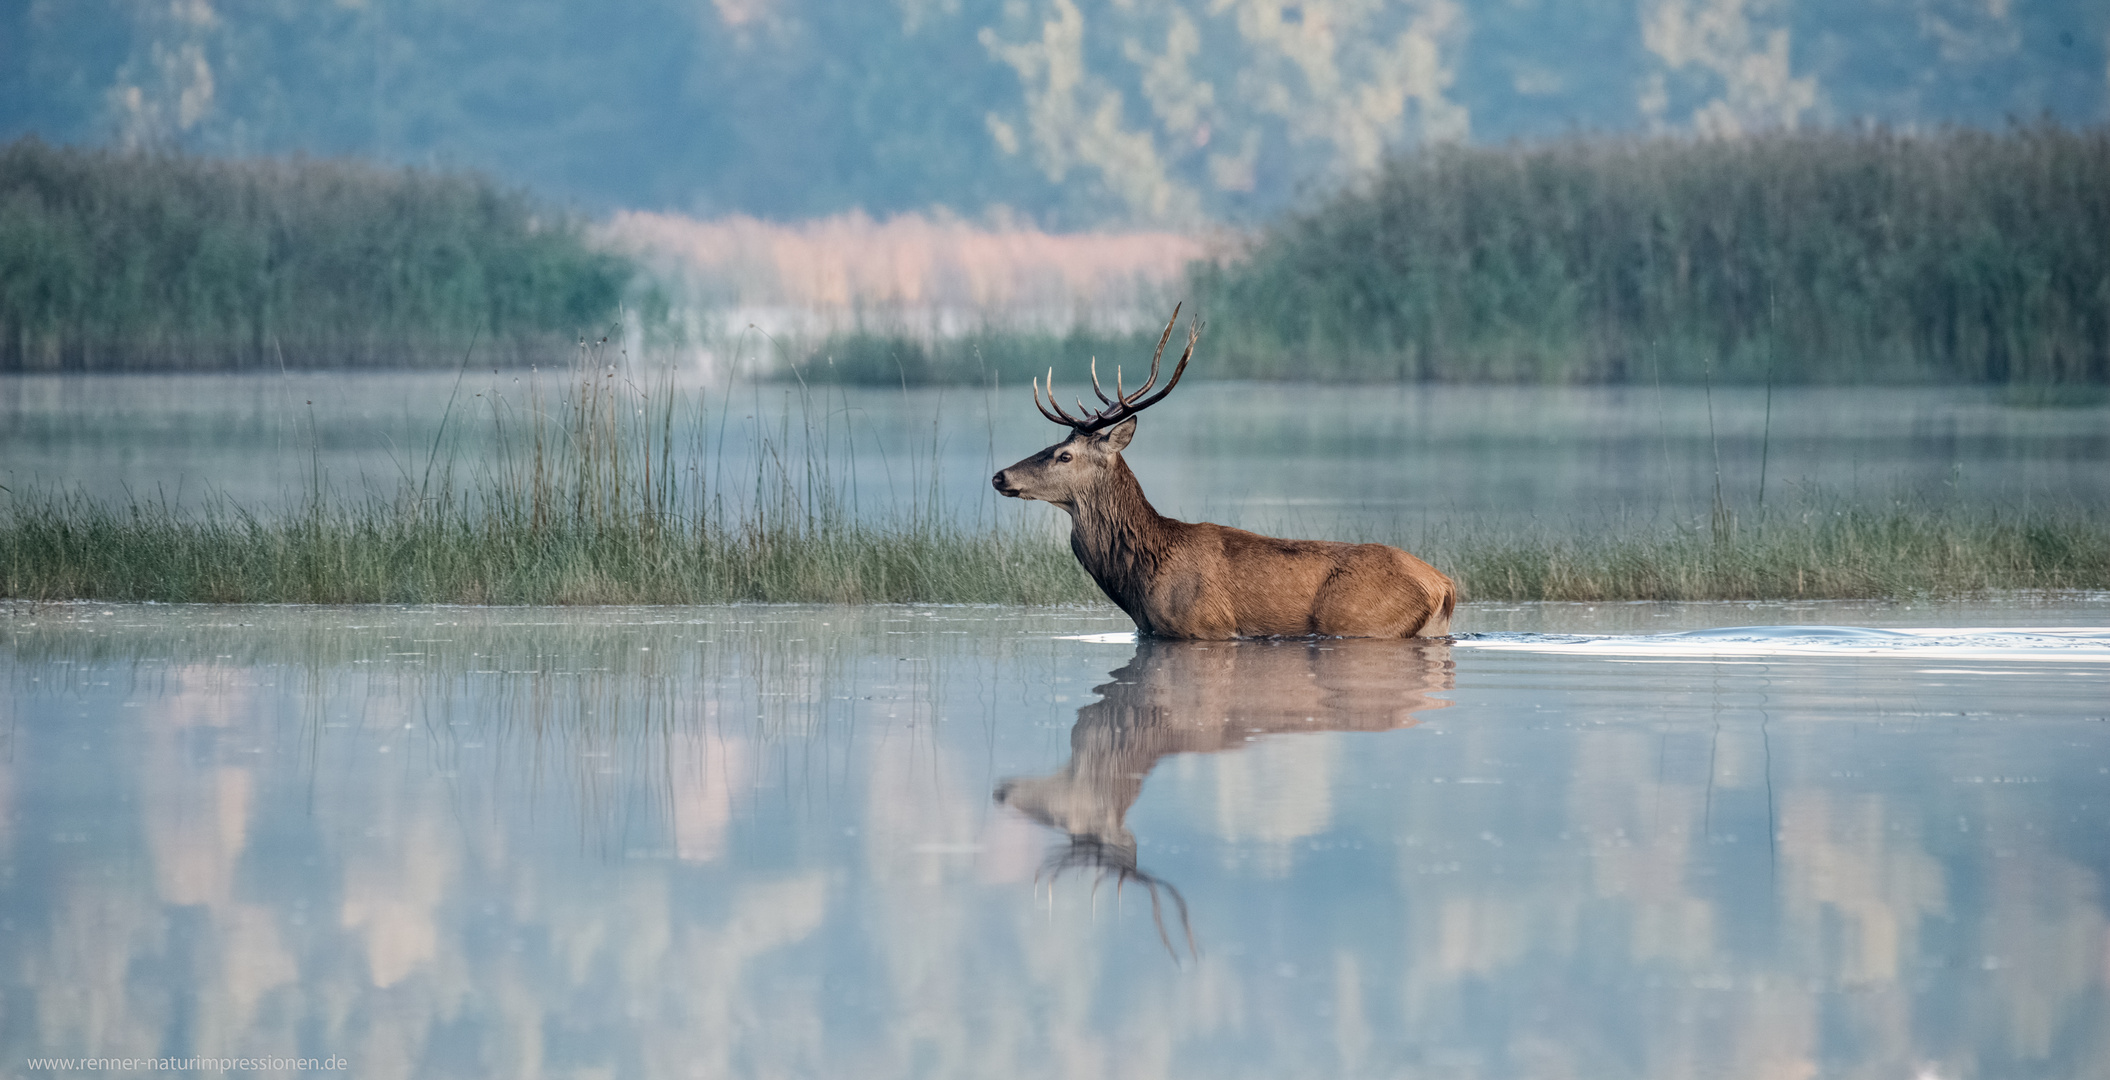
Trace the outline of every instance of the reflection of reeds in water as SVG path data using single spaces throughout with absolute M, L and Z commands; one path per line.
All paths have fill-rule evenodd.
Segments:
M 20 696 L 85 692 L 88 673 L 112 673 L 148 696 L 188 695 L 220 711 L 197 722 L 223 725 L 240 721 L 232 705 L 254 699 L 257 669 L 279 672 L 271 682 L 300 689 L 300 741 L 310 762 L 329 760 L 325 775 L 362 766 L 346 758 L 388 743 L 495 798 L 552 806 L 559 828 L 593 850 L 620 855 L 624 849 L 706 862 L 724 850 L 727 815 L 758 775 L 795 765 L 798 753 L 845 754 L 853 723 L 875 708 L 843 688 L 860 685 L 851 657 L 908 643 L 931 658 L 912 677 L 891 676 L 884 694 L 895 704 L 923 703 L 945 676 L 943 649 L 965 641 L 943 631 L 990 618 L 987 608 L 940 620 L 912 609 L 865 609 L 862 613 L 768 608 L 696 613 L 621 609 L 539 617 L 501 610 L 283 609 L 242 612 L 230 620 L 214 609 L 133 608 L 112 619 L 66 609 L 23 616 L 39 626 L 19 639 L 0 688 Z
M 721 862 L 663 857 L 620 799 L 580 837 L 558 781 L 502 760 L 410 758 L 428 739 L 478 741 L 524 717 L 478 713 L 481 696 L 538 679 L 476 672 L 542 666 L 552 730 L 588 720 L 634 732 L 660 677 L 692 703 L 704 692 L 683 671 L 729 678 L 841 653 L 854 662 L 740 695 L 741 705 L 811 692 L 843 719 L 872 687 L 863 658 L 933 655 L 946 637 L 898 651 L 890 624 L 794 644 L 846 612 L 755 612 L 754 638 L 733 634 L 746 611 L 645 623 L 638 613 L 567 612 L 563 629 L 521 613 L 122 610 L 107 620 L 77 607 L 12 638 L 5 665 L 50 711 L 23 711 L 13 768 L 21 850 L 38 869 L 6 880 L 16 939 L 4 967 L 40 1020 L 10 1046 L 26 1058 L 62 1041 L 151 1056 L 178 1020 L 233 1046 L 308 1048 L 311 1029 L 373 1076 L 417 1077 L 434 1061 L 519 1076 L 556 1057 L 627 1075 L 762 1072 L 929 1076 L 933 1059 L 969 1075 L 1023 1076 L 1105 1030 L 1131 1060 L 1219 1062 L 1238 1054 L 1266 1073 L 1410 1071 L 1437 1050 L 1472 1077 L 1513 1076 L 1515 1001 L 1604 1002 L 1603 1009 L 1551 1008 L 1542 1072 L 1594 1077 L 1641 1060 L 1651 1076 L 1912 1073 L 1939 1054 L 1942 1075 L 2079 1074 L 2104 1057 L 2103 1029 L 2070 1021 L 2101 1005 L 2104 919 L 2087 824 L 2065 806 L 2093 773 L 2101 740 L 2046 711 L 2079 692 L 2007 702 L 2038 736 L 1991 735 L 1973 711 L 2016 678 L 1908 709 L 1915 738 L 1899 738 L 1899 713 L 1867 704 L 1890 685 L 1843 672 L 1780 671 L 1709 696 L 1645 696 L 1662 679 L 1532 679 L 1476 700 L 1443 737 L 1356 736 L 1371 752 L 1339 754 L 1340 836 L 1404 842 L 1301 856 L 1288 889 L 1236 868 L 1179 867 L 1217 949 L 1192 975 L 1098 935 L 1070 910 L 1031 918 L 957 874 L 910 875 L 902 848 L 841 846 L 837 825 L 873 819 L 834 787 L 877 775 L 880 740 L 859 735 L 854 759 L 800 768 L 813 739 L 784 737 L 779 791 L 752 767 Z M 907 692 L 924 701 L 989 701 L 986 650 L 1051 627 L 985 611 L 941 613 L 995 628 Z M 392 755 L 334 727 L 321 763 L 293 769 L 281 753 L 294 697 L 396 734 Z M 79 708 L 120 700 L 126 657 L 157 672 L 175 664 L 190 702 L 145 685 L 90 758 L 73 754 Z M 1264 666 L 1259 679 L 1216 679 L 1226 701 L 1318 681 Z M 1185 647 L 1159 690 L 1199 685 L 1214 648 Z M 1007 752 L 958 729 L 946 753 L 991 767 Z M 1259 661 L 1342 662 L 1302 643 L 1253 646 Z M 1020 713 L 1003 721 L 1015 748 L 1037 759 L 1050 749 Z M 1160 811 L 1151 822 L 1177 842 L 1206 841 L 1206 826 Z M 1902 1015 L 1944 1017 L 1953 1047 L 1929 1047 Z M 545 737 L 542 760 L 600 776 L 583 754 Z M 1839 765 L 1883 740 L 1883 770 L 1839 776 Z M 1778 851 L 1741 827 L 1759 828 L 1778 781 Z M 1607 1009 L 1631 1029 L 1630 1048 L 1604 1049 Z M 1960 752 L 1975 773 L 2044 783 L 1955 783 Z M 1420 1042 L 1367 1037 L 1406 1014 Z M 929 768 L 899 789 L 936 803 Z M 300 690 L 267 665 L 313 664 Z M 765 723 L 720 713 L 728 741 Z M 1433 781 L 1469 774 L 1510 784 L 1467 788 Z M 397 674 L 374 677 L 383 656 L 413 651 Z M 85 844 L 49 840 L 101 817 Z M 1373 661 L 1414 644 L 1356 643 Z M 719 646 L 694 657 L 671 646 L 699 638 Z M 1050 1039 L 989 1038 L 1037 1025 Z M 875 1051 L 871 1030 L 910 1033 Z M 517 791 L 549 780 L 528 807 Z M 1405 957 L 1389 967 L 1343 957 Z M 199 663 L 218 683 L 189 685 Z

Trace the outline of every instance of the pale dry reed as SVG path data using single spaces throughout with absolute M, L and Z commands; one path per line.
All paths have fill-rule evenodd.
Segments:
M 979 225 L 959 219 L 908 214 L 881 221 L 857 212 L 790 225 L 741 216 L 701 220 L 672 213 L 620 212 L 602 231 L 607 241 L 638 254 L 687 288 L 696 301 L 733 309 L 737 331 L 751 322 L 772 332 L 819 334 L 874 331 L 932 338 L 983 329 L 1062 333 L 1076 328 L 1125 333 L 1147 326 L 1177 287 L 1189 263 L 1210 253 L 1210 241 L 1181 233 L 1140 231 L 1058 234 L 1023 225 Z

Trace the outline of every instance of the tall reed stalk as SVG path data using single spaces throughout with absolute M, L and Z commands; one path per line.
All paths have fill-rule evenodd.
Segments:
M 1965 509 L 1908 500 L 1870 506 L 1810 495 L 1797 506 L 1776 500 L 1764 530 L 1649 523 L 1595 531 L 1503 526 L 1439 530 L 1423 553 L 1458 579 L 1468 600 L 1659 601 L 1959 597 L 2006 590 L 2099 591 L 2110 587 L 2110 515 L 2096 507 L 2021 512 Z
M 286 512 L 266 513 L 219 498 L 195 510 L 139 499 L 113 503 L 55 490 L 0 492 L 0 598 L 198 602 L 569 604 L 757 601 L 1103 603 L 1064 542 L 1058 516 L 1008 506 L 969 517 L 942 504 L 936 440 L 904 461 L 886 457 L 848 409 L 829 409 L 823 387 L 788 390 L 780 412 L 761 407 L 761 388 L 685 389 L 667 369 L 640 368 L 605 341 L 582 349 L 568 372 L 528 377 L 522 390 L 458 397 L 422 463 L 406 468 L 392 491 L 340 489 L 309 446 L 308 489 Z M 2003 589 L 2110 589 L 2110 518 L 2099 507 L 1987 509 L 1906 500 L 1871 506 L 1809 496 L 1769 502 L 1764 529 L 1737 529 L 1722 496 L 1707 519 L 1638 522 L 1607 529 L 1459 525 L 1422 536 L 1365 536 L 1405 545 L 1457 578 L 1468 600 L 1671 600 L 1956 595 Z M 493 452 L 462 456 L 444 435 L 472 424 L 486 427 Z M 879 502 L 857 486 L 876 458 L 890 496 Z M 747 469 L 726 467 L 728 441 L 754 447 Z
M 219 499 L 192 511 L 139 500 L 118 505 L 52 490 L 11 493 L 0 525 L 0 596 L 223 602 L 689 603 L 736 601 L 910 601 L 1043 603 L 1091 599 L 1097 592 L 1056 535 L 998 520 L 968 526 L 939 508 L 934 466 L 925 472 L 928 489 L 898 506 L 860 515 L 851 510 L 852 470 L 839 471 L 835 449 L 857 442 L 848 412 L 835 417 L 802 400 L 796 436 L 788 409 L 774 431 L 758 408 L 745 437 L 759 448 L 751 476 L 731 476 L 707 466 L 731 414 L 711 394 L 681 388 L 668 370 L 640 371 L 604 343 L 581 349 L 577 364 L 552 387 L 538 373 L 518 399 L 497 392 L 476 399 L 481 418 L 450 408 L 449 419 L 487 423 L 496 454 L 465 463 L 437 440 L 424 470 L 404 475 L 393 492 L 340 491 L 321 472 L 295 508 L 274 516 Z

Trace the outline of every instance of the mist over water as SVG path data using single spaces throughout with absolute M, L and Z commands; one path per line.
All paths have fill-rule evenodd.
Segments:
M 1705 519 L 1714 498 L 1717 466 L 1725 502 L 1749 519 L 1765 504 L 1793 514 L 1908 501 L 1978 510 L 2110 505 L 2110 406 L 2030 407 L 2008 404 L 2001 391 L 1970 388 L 1775 388 L 1719 387 L 1353 387 L 1195 382 L 1149 414 L 1126 457 L 1158 509 L 1175 517 L 1338 538 L 1411 539 L 1450 525 L 1493 523 L 1561 530 Z M 538 385 L 547 409 L 569 375 L 473 372 L 463 377 L 414 373 L 88 377 L 15 375 L 0 382 L 0 484 L 195 505 L 214 493 L 255 509 L 299 504 L 319 477 L 337 495 L 393 494 L 406 477 L 421 482 L 434 461 L 465 485 L 492 462 L 526 454 L 518 439 Z M 732 501 L 751 497 L 758 474 L 804 480 L 811 463 L 861 516 L 882 516 L 930 501 L 969 521 L 1003 513 L 1060 526 L 1058 511 L 995 497 L 987 476 L 1054 441 L 1060 430 L 1032 412 L 1025 386 L 891 390 L 683 378 L 682 460 Z M 1081 380 L 1057 373 L 1064 394 L 1090 393 Z M 508 446 L 495 416 L 516 434 Z
M 1884 627 L 1960 627 L 1986 642 L 2047 625 L 2110 644 L 2110 608 L 2098 599 L 1985 605 L 1775 604 L 1467 606 L 1461 642 L 1122 643 L 1123 619 L 1101 609 L 737 607 L 662 609 L 15 607 L 0 660 L 0 983 L 11 1003 L 0 1046 L 11 1061 L 53 1055 L 338 1054 L 360 1075 L 890 1075 L 1333 1076 L 1439 1069 L 1453 1076 L 2083 1075 L 2105 1056 L 2106 860 L 2097 811 L 2110 763 L 2104 664 L 1863 652 Z M 1838 639 L 1827 627 L 1864 628 L 1832 649 L 1753 651 L 1753 641 Z M 1615 656 L 1559 642 L 1683 643 Z M 1489 649 L 1532 634 L 1552 647 Z

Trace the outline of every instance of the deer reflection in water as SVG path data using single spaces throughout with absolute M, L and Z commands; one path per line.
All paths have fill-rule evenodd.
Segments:
M 1414 726 L 1418 714 L 1451 704 L 1433 695 L 1453 687 L 1453 664 L 1446 641 L 1361 639 L 1271 640 L 1199 643 L 1145 638 L 1110 682 L 1094 688 L 1100 699 L 1080 708 L 1071 735 L 1071 760 L 1050 776 L 1009 778 L 996 785 L 994 800 L 1068 836 L 1068 845 L 1048 858 L 1040 874 L 1051 879 L 1072 870 L 1095 871 L 1096 881 L 1137 882 L 1148 891 L 1160 938 L 1172 950 L 1159 901 L 1160 890 L 1171 897 L 1191 953 L 1195 947 L 1185 900 L 1175 887 L 1138 866 L 1136 839 L 1124 822 L 1150 771 L 1166 755 L 1237 750 L 1259 736 L 1332 731 L 1382 731 Z

